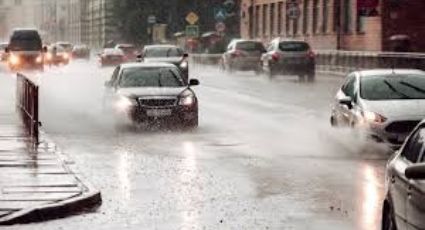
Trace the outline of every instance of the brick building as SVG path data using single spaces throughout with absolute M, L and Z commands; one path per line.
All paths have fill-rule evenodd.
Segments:
M 420 52 L 425 52 L 425 39 L 420 39 L 425 37 L 425 18 L 422 14 L 425 10 L 425 1 L 391 0 L 242 0 L 241 11 L 241 37 L 246 38 L 258 39 L 266 42 L 273 38 L 277 37 L 303 39 L 310 42 L 315 49 L 341 49 L 346 50 L 389 51 L 393 48 L 388 38 L 394 35 L 408 35 L 410 39 L 411 51 Z

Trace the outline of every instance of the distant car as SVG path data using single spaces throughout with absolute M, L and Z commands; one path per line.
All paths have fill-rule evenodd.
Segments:
M 71 56 L 69 54 L 63 47 L 55 45 L 51 46 L 50 45 L 47 49 L 47 51 L 45 54 L 45 63 L 49 65 L 65 65 L 69 64 Z
M 277 38 L 273 40 L 269 43 L 267 47 L 267 52 L 261 57 L 262 61 L 263 71 L 271 78 L 278 74 L 298 75 L 299 79 L 303 81 L 306 76 L 308 81 L 313 81 L 315 78 L 315 54 L 310 46 L 307 42 L 303 41 L 294 41 L 292 40 L 288 41 Z
M 123 51 L 119 49 L 109 48 L 105 48 L 99 55 L 99 62 L 100 66 L 116 66 L 121 64 L 125 62 L 126 60 L 125 55 Z
M 0 43 L 0 61 L 5 61 L 7 60 L 7 56 L 6 49 L 8 47 L 8 43 Z
M 330 121 L 333 126 L 348 126 L 363 129 L 376 141 L 385 143 L 396 150 L 404 141 L 407 136 L 412 130 L 425 116 L 425 72 L 418 70 L 386 69 L 370 70 L 356 71 L 349 74 L 341 88 L 337 92 L 332 109 Z
M 130 44 L 117 44 L 115 47 L 115 49 L 120 49 L 124 52 L 125 58 L 126 56 L 127 61 L 136 61 L 137 59 L 138 51 L 136 47 L 134 45 Z
M 184 81 L 188 84 L 189 72 L 188 54 L 184 52 L 181 48 L 173 45 L 148 45 L 150 46 L 145 46 L 142 52 L 141 56 L 141 60 L 148 63 L 151 62 L 160 62 L 169 63 L 173 64 L 179 68 L 183 75 Z
M 72 43 L 64 41 L 58 41 L 60 42 L 56 42 L 54 45 L 60 46 L 67 52 L 71 54 L 72 51 L 74 46 Z
M 5 50 L 7 54 L 8 63 L 10 70 L 17 70 L 25 68 L 43 70 L 44 66 L 44 60 L 43 58 L 45 50 L 42 46 L 42 41 L 40 35 L 36 29 L 15 29 L 10 37 L 10 41 L 8 46 Z
M 425 142 L 425 123 L 421 122 L 407 139 L 402 147 L 389 161 L 387 165 L 385 183 L 386 195 L 383 203 L 382 216 L 382 230 L 405 230 L 409 229 L 416 230 L 425 229 L 425 156 L 424 152 Z
M 77 45 L 73 47 L 72 54 L 72 58 L 75 59 L 90 59 L 90 50 L 88 46 L 86 45 Z
M 191 86 L 199 85 L 199 81 L 195 79 L 191 79 L 187 85 L 184 81 L 181 72 L 175 65 L 166 63 L 129 63 L 120 65 L 114 71 L 110 81 L 106 82 L 105 104 L 110 104 L 113 109 L 115 114 L 127 118 L 134 123 L 149 123 L 157 121 L 167 121 L 173 124 L 178 124 L 189 127 L 198 127 L 198 100 Z
M 222 69 L 227 71 L 232 72 L 236 70 L 242 70 L 255 71 L 257 74 L 262 72 L 261 59 L 262 54 L 266 51 L 262 42 L 250 40 L 237 39 L 230 42 L 225 53 L 222 56 L 221 61 L 221 65 Z

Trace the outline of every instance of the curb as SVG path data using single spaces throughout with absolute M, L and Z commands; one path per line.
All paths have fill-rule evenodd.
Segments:
M 71 170 L 65 161 L 63 154 L 52 141 L 51 142 L 44 132 L 39 134 L 41 135 L 43 140 L 39 146 L 45 145 L 45 148 L 51 148 L 52 145 L 55 149 L 54 154 L 55 154 L 65 170 L 75 177 L 76 181 L 80 184 L 83 190 L 80 194 L 74 196 L 74 197 L 63 200 L 59 200 L 54 203 L 38 206 L 26 208 L 0 217 L 0 226 L 4 225 L 25 224 L 35 222 L 40 222 L 48 220 L 56 219 L 78 214 L 81 213 L 95 211 L 102 203 L 101 192 L 93 187 L 91 184 L 80 175 Z

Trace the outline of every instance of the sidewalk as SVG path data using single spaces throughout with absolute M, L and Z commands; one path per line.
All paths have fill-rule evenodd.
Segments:
M 40 140 L 41 144 L 34 148 L 26 137 L 17 115 L 11 105 L 10 101 L 13 100 L 13 96 L 7 95 L 3 92 L 0 96 L 0 101 L 7 102 L 0 104 L 0 225 L 33 222 L 62 217 L 71 214 L 96 207 L 101 203 L 101 199 L 100 192 L 94 189 L 73 172 L 67 167 L 66 158 L 57 147 L 47 139 L 46 135 L 41 135 Z M 8 82 L 10 76 L 0 75 L 0 91 L 5 87 L 4 80 Z M 5 90 L 10 92 L 10 88 Z

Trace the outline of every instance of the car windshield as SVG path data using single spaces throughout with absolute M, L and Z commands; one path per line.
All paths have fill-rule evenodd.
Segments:
M 119 49 L 123 50 L 124 53 L 134 53 L 135 50 L 136 52 L 136 48 L 131 46 L 123 46 L 119 47 Z
M 153 58 L 158 57 L 179 57 L 183 56 L 183 52 L 181 49 L 172 47 L 156 47 L 154 48 L 150 48 L 146 49 L 144 56 L 149 58 L 149 57 Z
M 21 51 L 25 50 L 30 51 L 36 51 L 41 50 L 42 46 L 42 43 L 40 38 L 37 32 L 29 31 L 18 31 L 20 32 L 15 32 L 12 36 L 11 41 L 9 46 L 10 50 L 15 51 Z
M 66 50 L 71 50 L 73 48 L 72 44 L 64 43 L 59 43 L 61 44 L 57 44 L 62 47 Z
M 180 75 L 179 71 L 174 68 L 145 68 L 139 67 L 137 68 L 131 68 L 123 70 L 122 75 L 120 82 L 120 87 L 124 88 L 141 87 L 181 87 L 185 85 Z
M 293 52 L 308 51 L 310 48 L 308 44 L 304 42 L 280 42 L 279 45 L 279 49 L 282 51 Z
M 246 51 L 258 51 L 263 52 L 265 49 L 262 43 L 258 42 L 252 42 L 248 41 L 246 42 L 238 42 L 236 46 L 236 49 Z
M 360 90 L 361 98 L 368 100 L 391 100 L 414 99 L 425 99 L 425 75 L 413 74 L 407 74 L 403 75 L 388 75 L 372 76 L 362 77 L 360 84 L 361 89 Z

